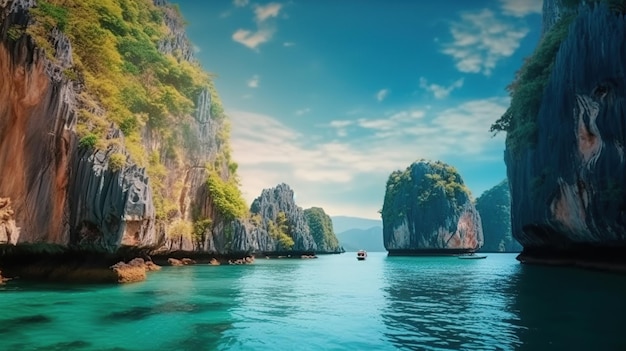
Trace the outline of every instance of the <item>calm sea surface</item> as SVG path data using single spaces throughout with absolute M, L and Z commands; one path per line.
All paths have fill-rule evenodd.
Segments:
M 457 350 L 626 350 L 626 276 L 570 269 L 519 265 L 514 254 L 489 254 L 485 260 L 460 260 L 454 257 L 387 257 L 385 253 L 371 253 L 366 261 L 357 261 L 354 253 L 324 256 L 313 260 L 258 260 L 251 266 L 206 266 L 164 267 L 162 271 L 151 273 L 145 282 L 119 286 L 74 286 L 30 284 L 13 281 L 0 288 L 0 350 L 168 350 Z

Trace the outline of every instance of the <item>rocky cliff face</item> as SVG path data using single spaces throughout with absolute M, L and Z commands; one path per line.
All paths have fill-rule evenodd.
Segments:
M 382 213 L 384 245 L 390 254 L 451 253 L 478 250 L 483 244 L 483 235 L 480 217 L 460 176 L 454 168 L 439 162 L 420 161 L 411 165 L 404 171 L 396 171 L 391 174 L 387 183 Z
M 264 189 L 259 197 L 255 199 L 251 205 L 250 211 L 253 217 L 253 221 L 259 222 L 259 226 L 268 233 L 271 240 L 265 240 L 267 247 L 260 247 L 260 251 L 292 251 L 313 252 L 318 249 L 314 239 L 311 234 L 305 217 L 303 209 L 297 206 L 294 199 L 294 191 L 286 184 L 282 183 L 271 189 Z M 281 244 L 281 237 L 275 232 L 273 233 L 272 227 L 281 225 L 281 217 L 285 217 L 283 232 L 292 239 L 293 243 L 290 248 Z
M 505 158 L 511 191 L 513 236 L 525 247 L 520 260 L 565 260 L 569 262 L 580 260 L 591 262 L 624 260 L 626 249 L 626 163 L 624 156 L 626 141 L 626 87 L 624 76 L 626 69 L 626 17 L 603 6 L 584 6 L 569 28 L 567 36 L 561 44 L 536 117 L 536 140 L 519 152 L 506 151 Z M 543 14 L 549 17 L 558 11 Z M 543 22 L 553 22 L 550 17 Z
M 29 24 L 26 12 L 33 2 L 13 1 L 0 9 L 0 36 L 3 40 L 0 46 L 0 113 L 0 168 L 3 174 L 0 181 L 0 197 L 9 199 L 12 209 L 11 221 L 16 226 L 8 231 L 6 225 L 0 224 L 0 231 L 11 232 L 10 237 L 3 238 L 6 242 L 39 241 L 62 244 L 69 244 L 69 223 L 67 193 L 70 182 L 69 164 L 72 160 L 71 150 L 76 147 L 76 139 L 73 131 L 76 121 L 73 107 L 76 100 L 76 86 L 54 74 L 63 69 L 64 65 L 70 64 L 58 53 L 59 63 L 55 64 L 45 59 L 42 53 L 27 36 L 22 36 L 11 41 L 7 40 L 13 28 Z M 54 40 L 60 48 L 68 41 L 61 33 L 56 33 Z
M 481 249 L 482 251 L 497 252 L 520 252 L 522 248 L 520 244 L 512 237 L 511 224 L 511 201 L 508 181 L 504 180 L 499 184 L 484 192 L 480 197 L 476 199 L 476 208 L 480 214 L 483 231 L 484 241 L 484 245 Z
M 0 243 L 46 243 L 84 246 L 111 252 L 122 246 L 157 247 L 163 244 L 170 249 L 207 250 L 213 248 L 202 236 L 220 237 L 226 225 L 214 205 L 212 195 L 207 188 L 207 165 L 224 180 L 232 177 L 225 121 L 212 86 L 206 86 L 195 96 L 193 112 L 177 114 L 176 120 L 183 121 L 164 133 L 147 122 L 139 125 L 141 153 L 155 156 L 150 162 L 151 170 L 131 155 L 126 146 L 126 137 L 117 123 L 109 122 L 101 144 L 87 145 L 80 142 L 76 129 L 93 130 L 101 120 L 117 118 L 101 104 L 81 71 L 85 66 L 86 59 L 82 58 L 82 68 L 77 68 L 72 43 L 57 24 L 44 34 L 46 51 L 37 46 L 29 31 L 35 22 L 29 14 L 36 5 L 36 1 L 16 0 L 0 2 L 0 137 L 0 170 L 4 173 L 0 179 Z M 161 8 L 167 35 L 156 45 L 162 54 L 176 59 L 184 68 L 194 64 L 191 46 L 185 35 L 180 17 L 165 1 L 155 0 L 154 4 Z M 212 223 L 197 241 L 181 235 L 166 235 L 169 224 L 178 219 L 188 222 L 204 219 Z M 138 116 L 147 115 L 149 123 L 154 111 L 149 109 L 136 111 Z M 79 122 L 82 111 L 92 116 L 91 120 Z M 148 81 L 155 81 L 155 76 L 148 76 Z M 140 2 L 139 7 L 152 5 Z M 172 148 L 178 141 L 179 149 Z

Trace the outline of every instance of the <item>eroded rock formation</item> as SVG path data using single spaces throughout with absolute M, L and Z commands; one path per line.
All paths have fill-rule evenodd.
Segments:
M 626 160 L 623 155 L 626 142 L 626 84 L 624 78 L 626 67 L 626 19 L 621 12 L 602 4 L 581 6 L 558 51 L 549 80 L 541 98 L 541 105 L 536 118 L 536 139 L 517 153 L 507 148 L 505 158 L 511 191 L 513 236 L 525 247 L 519 260 L 535 262 L 569 263 L 604 267 L 619 263 L 623 266 L 626 260 Z M 557 9 L 544 13 L 544 23 L 554 23 L 553 14 L 563 12 Z M 560 6 L 558 1 L 547 1 L 553 6 Z
M 382 212 L 384 244 L 390 255 L 397 254 L 455 253 L 478 250 L 483 244 L 483 235 L 480 218 L 471 200 L 470 195 L 460 176 L 454 168 L 439 162 L 420 161 L 412 164 L 406 170 L 393 172 L 388 179 Z
M 266 231 L 267 237 L 260 241 L 264 245 L 259 247 L 260 251 L 269 252 L 294 251 L 299 252 L 314 252 L 318 249 L 315 241 L 311 235 L 305 218 L 303 209 L 297 206 L 294 199 L 294 191 L 286 184 L 282 183 L 273 188 L 263 190 L 260 196 L 255 199 L 251 205 L 250 211 L 253 217 L 253 221 L 258 222 L 258 232 L 257 237 L 263 237 Z M 293 241 L 291 242 L 285 237 L 287 236 Z M 285 238 L 285 242 L 280 240 Z

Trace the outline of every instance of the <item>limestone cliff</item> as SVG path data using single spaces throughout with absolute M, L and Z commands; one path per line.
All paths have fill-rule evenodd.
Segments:
M 250 209 L 252 216 L 252 222 L 258 223 L 262 230 L 268 233 L 269 239 L 265 241 L 265 247 L 260 247 L 260 251 L 284 251 L 315 252 L 318 248 L 316 243 L 310 232 L 304 213 L 303 209 L 297 206 L 294 199 L 294 191 L 286 184 L 282 183 L 271 189 L 264 189 L 259 197 L 252 202 Z
M 452 253 L 478 250 L 483 244 L 483 235 L 480 217 L 473 204 L 469 193 L 457 171 L 452 167 L 440 162 L 428 162 L 423 160 L 410 165 L 405 171 L 394 171 L 388 178 L 382 212 L 384 245 L 390 254 Z
M 616 6 L 616 1 L 609 1 L 610 7 L 603 2 L 582 5 L 573 10 L 566 22 L 551 18 L 558 10 L 544 13 L 544 23 L 555 23 L 545 35 L 536 52 L 518 77 L 513 90 L 510 120 L 507 126 L 507 148 L 505 154 L 512 204 L 512 228 L 514 237 L 524 246 L 521 261 L 555 262 L 594 265 L 624 263 L 626 247 L 626 160 L 623 155 L 626 142 L 626 86 L 624 78 L 626 66 L 626 18 L 623 14 L 624 7 Z M 531 65 L 545 58 L 550 39 L 558 51 L 551 61 L 542 63 L 540 68 L 547 72 L 544 88 L 538 91 L 537 99 L 529 102 L 523 89 L 531 83 Z M 537 105 L 536 109 L 525 111 L 521 108 L 524 104 Z M 523 126 L 528 126 L 529 133 L 522 133 Z M 533 78 L 532 82 L 542 82 L 542 78 Z
M 333 228 L 333 223 L 331 219 L 322 208 L 316 207 L 305 209 L 304 212 L 305 218 L 310 232 L 313 237 L 318 248 L 316 253 L 339 253 L 343 251 L 335 234 Z
M 8 0 L 0 2 L 0 167 L 3 174 L 0 180 L 0 243 L 48 243 L 113 252 L 123 246 L 151 248 L 180 249 L 185 242 L 191 250 L 207 250 L 207 236 L 220 242 L 225 227 L 231 226 L 237 215 L 226 210 L 229 201 L 243 204 L 234 176 L 236 165 L 230 158 L 228 139 L 228 123 L 210 78 L 194 59 L 179 12 L 163 0 L 126 0 L 117 2 Z M 227 198 L 219 197 L 224 187 L 234 189 Z
M 480 251 L 497 252 L 520 252 L 522 248 L 520 244 L 512 237 L 511 226 L 511 201 L 508 181 L 506 179 L 492 188 L 484 192 L 480 197 L 476 199 L 476 208 L 480 215 L 483 230 L 484 244 Z

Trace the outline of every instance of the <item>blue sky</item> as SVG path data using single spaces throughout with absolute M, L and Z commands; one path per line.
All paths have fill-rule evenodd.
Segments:
M 509 98 L 505 88 L 538 42 L 541 29 L 541 0 L 418 1 L 404 0 L 294 0 L 284 1 L 216 0 L 206 1 L 177 1 L 187 22 L 187 33 L 196 48 L 196 56 L 206 70 L 215 75 L 214 81 L 232 125 L 233 158 L 238 163 L 243 195 L 249 203 L 265 189 L 284 182 L 295 190 L 297 204 L 302 207 L 322 206 L 328 214 L 380 219 L 387 177 L 392 171 L 405 168 L 418 159 L 440 160 L 456 167 L 475 198 L 507 177 L 503 159 L 504 133 L 493 138 L 488 128 L 507 109 Z

